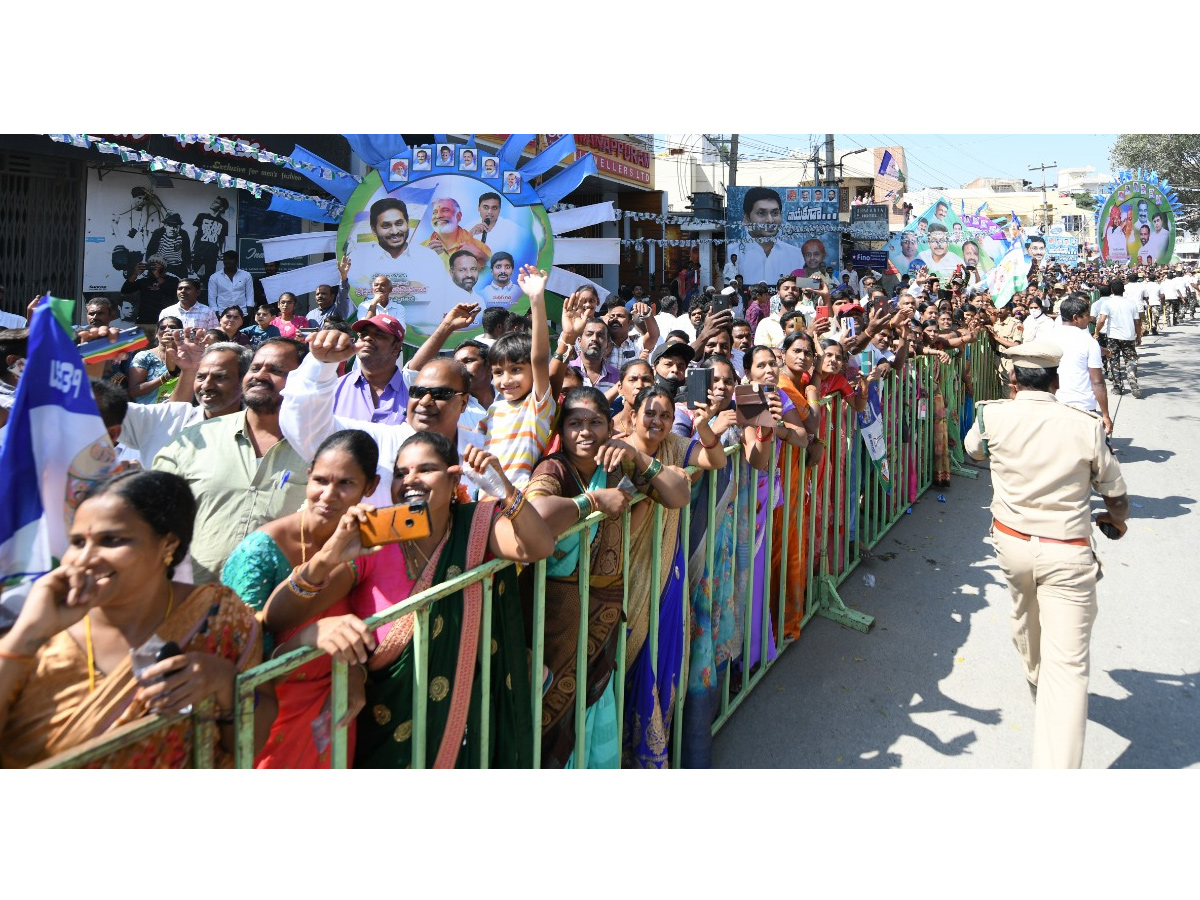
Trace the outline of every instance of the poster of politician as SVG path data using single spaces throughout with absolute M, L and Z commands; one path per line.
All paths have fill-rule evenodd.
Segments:
M 988 272 L 1007 251 L 1009 244 L 999 226 L 982 215 L 956 214 L 948 200 L 940 198 L 920 215 L 912 219 L 907 227 L 891 239 L 886 247 L 890 262 L 900 274 L 916 275 L 921 269 L 945 279 L 953 275 L 958 268 L 974 266 L 980 274 Z
M 521 266 L 527 264 L 549 269 L 553 260 L 551 227 L 542 204 L 532 191 L 505 192 L 496 167 L 480 167 L 476 155 L 441 153 L 445 147 L 413 147 L 404 158 L 393 159 L 388 171 L 414 154 L 407 183 L 384 182 L 377 171 L 367 176 L 348 201 L 337 234 L 338 252 L 349 256 L 351 263 L 349 278 L 353 301 L 361 312 L 372 296 L 375 278 L 386 275 L 391 284 L 388 312 L 401 319 L 409 331 L 406 342 L 415 343 L 432 332 L 451 308 L 458 303 L 477 303 L 483 310 L 491 306 L 513 307 L 522 297 L 516 278 Z
M 810 276 L 827 265 L 835 272 L 840 268 L 840 228 L 838 212 L 838 189 L 834 187 L 758 187 L 732 186 L 727 189 L 727 211 L 726 234 L 730 244 L 726 253 L 747 285 L 762 282 L 773 284 L 784 274 Z
M 1097 198 L 1099 209 L 1097 221 L 1102 256 L 1105 261 L 1137 265 L 1168 264 L 1172 258 L 1176 238 L 1174 197 L 1169 188 L 1161 183 L 1155 173 L 1123 173 L 1108 193 Z

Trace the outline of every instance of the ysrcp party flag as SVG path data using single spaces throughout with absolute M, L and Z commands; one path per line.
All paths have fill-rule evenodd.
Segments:
M 888 177 L 897 178 L 900 172 L 898 163 L 889 150 L 885 150 L 882 156 L 879 169 L 878 174 Z
M 868 452 L 869 457 L 879 473 L 886 490 L 890 491 L 890 472 L 886 456 L 887 450 L 883 424 L 881 399 L 877 382 L 871 382 L 868 389 L 866 409 L 861 413 L 857 414 L 860 433 Z
M 1018 241 L 987 275 L 988 290 L 997 308 L 1006 305 L 1016 292 L 1025 290 L 1029 284 L 1027 278 L 1030 262 L 1025 254 L 1023 245 Z
M 12 626 L 33 580 L 56 567 L 67 546 L 68 531 L 83 492 L 112 473 L 117 457 L 97 408 L 82 359 L 67 327 L 73 319 L 74 301 L 49 299 L 40 305 L 33 317 L 28 346 L 28 356 L 17 389 L 0 453 L 0 629 Z

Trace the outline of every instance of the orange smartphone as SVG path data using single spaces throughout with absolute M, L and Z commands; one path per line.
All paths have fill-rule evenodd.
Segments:
M 381 508 L 367 514 L 367 522 L 360 524 L 361 541 L 364 547 L 370 547 L 410 540 L 417 540 L 427 537 L 432 533 L 426 504 L 421 504 L 401 505 Z

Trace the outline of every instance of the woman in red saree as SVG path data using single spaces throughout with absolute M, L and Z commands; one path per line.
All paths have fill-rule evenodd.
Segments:
M 234 743 L 233 716 L 236 676 L 261 661 L 261 635 L 252 611 L 228 589 L 215 584 L 197 588 L 171 580 L 175 565 L 188 553 L 196 504 L 184 479 L 169 473 L 132 471 L 114 477 L 99 486 L 77 509 L 61 565 L 35 582 L 13 628 L 0 639 L 0 759 L 5 767 L 21 767 L 43 762 L 148 714 L 173 713 L 214 696 L 217 708 L 212 721 L 202 723 L 202 734 L 217 737 L 217 765 L 230 765 Z M 98 762 L 96 766 L 174 768 L 191 763 L 192 721 L 183 719 Z M 135 674 L 130 651 L 153 639 L 177 644 L 182 651 Z M 277 707 L 272 689 L 258 688 L 255 715 L 257 732 L 264 739 Z
M 222 571 L 222 583 L 236 591 L 245 603 L 260 614 L 275 587 L 286 583 L 293 570 L 318 552 L 332 535 L 345 512 L 377 487 L 378 446 L 367 433 L 356 430 L 337 431 L 321 443 L 309 468 L 305 503 L 299 511 L 271 522 L 248 535 L 231 554 Z M 280 709 L 265 746 L 254 762 L 257 768 L 330 768 L 333 723 L 330 718 L 332 669 L 328 655 L 308 662 L 280 680 L 276 686 Z M 335 618 L 353 611 L 344 599 L 319 617 L 274 635 L 265 634 L 269 651 L 277 639 L 272 657 L 303 646 L 315 646 L 332 653 L 338 627 Z M 348 755 L 353 756 L 355 733 L 353 721 L 364 702 L 364 670 L 355 666 L 350 672 Z

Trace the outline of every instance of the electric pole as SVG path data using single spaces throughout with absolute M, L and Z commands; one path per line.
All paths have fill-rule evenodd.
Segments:
M 1042 225 L 1043 233 L 1048 232 L 1048 209 L 1046 193 L 1046 177 L 1045 173 L 1047 169 L 1056 168 L 1058 163 L 1053 162 L 1050 164 L 1042 164 L 1038 166 L 1030 166 L 1028 171 L 1041 170 L 1042 174 Z
M 729 154 L 729 176 L 728 187 L 736 186 L 738 144 L 739 134 L 732 134 L 731 138 Z

